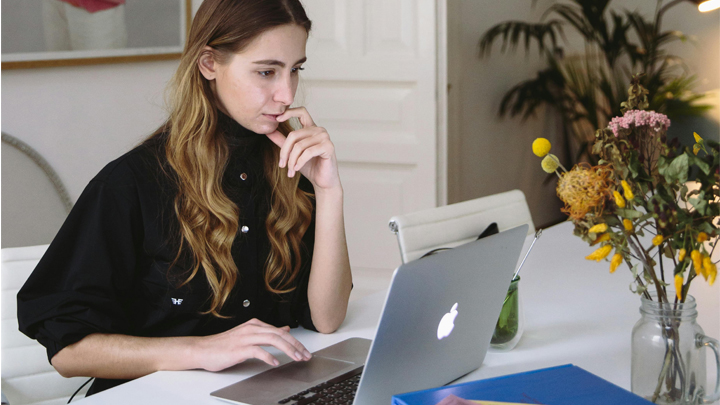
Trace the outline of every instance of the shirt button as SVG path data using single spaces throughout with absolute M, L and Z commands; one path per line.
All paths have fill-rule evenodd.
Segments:
M 247 175 L 246 173 L 242 173 L 241 175 L 240 173 L 240 179 L 244 181 L 245 180 L 246 180 L 248 176 Z
M 248 300 L 244 300 L 243 303 L 243 307 L 249 307 L 250 303 L 250 301 Z
M 242 226 L 241 228 L 241 232 L 244 233 L 248 233 L 249 231 L 249 227 L 247 226 Z

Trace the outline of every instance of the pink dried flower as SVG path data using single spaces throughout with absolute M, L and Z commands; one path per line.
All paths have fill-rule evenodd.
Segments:
M 621 117 L 614 117 L 608 125 L 608 126 L 617 138 L 621 129 L 632 129 L 631 127 L 637 128 L 642 126 L 652 128 L 655 132 L 666 131 L 670 125 L 670 121 L 666 115 L 652 111 L 636 110 L 629 110 Z

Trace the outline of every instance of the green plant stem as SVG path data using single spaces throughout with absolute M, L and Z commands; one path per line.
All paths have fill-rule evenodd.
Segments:
M 663 283 L 663 290 L 667 296 L 667 291 L 665 286 L 666 282 L 665 281 L 664 270 L 663 261 L 662 248 L 664 244 L 662 243 L 656 247 L 658 247 L 658 253 L 659 257 L 658 262 L 659 262 L 661 278 Z
M 659 397 L 660 391 L 662 387 L 663 381 L 669 367 L 672 356 L 672 354 L 668 347 L 666 342 L 666 353 L 662 368 L 660 373 L 658 377 L 658 383 L 651 399 L 651 402 L 655 403 Z
M 652 298 L 647 291 L 647 289 L 639 275 L 636 275 L 636 281 L 643 291 L 643 297 L 651 301 L 652 301 Z M 625 260 L 626 263 L 632 272 L 632 267 L 631 263 L 627 260 Z
M 665 341 L 666 353 L 662 368 L 658 378 L 658 385 L 657 385 L 651 401 L 655 402 L 659 397 L 663 382 L 665 382 L 668 393 L 672 392 L 674 385 L 675 378 L 679 379 L 680 385 L 680 392 L 684 394 L 686 385 L 684 365 L 682 358 L 682 353 L 678 353 L 679 343 L 679 333 L 680 321 L 675 321 L 671 319 L 666 321 L 661 319 L 662 333 Z M 672 369 L 672 374 L 667 374 L 674 360 L 675 365 Z M 664 304 L 661 301 L 659 310 L 663 311 Z M 674 310 L 677 310 L 676 304 Z
M 656 288 L 660 302 L 668 302 L 667 296 L 661 287 L 660 281 L 658 280 L 656 275 L 652 268 L 649 265 L 649 259 L 645 253 L 643 249 L 639 248 L 632 240 L 631 238 L 627 238 L 628 242 L 631 247 L 638 253 L 642 253 L 645 259 L 640 261 L 643 263 L 643 268 L 646 273 L 652 278 Z

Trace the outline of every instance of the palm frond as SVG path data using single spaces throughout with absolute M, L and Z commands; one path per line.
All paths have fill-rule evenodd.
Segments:
M 507 115 L 513 117 L 521 115 L 523 121 L 534 115 L 537 108 L 545 104 L 553 106 L 560 107 L 564 104 L 561 99 L 561 90 L 564 86 L 564 79 L 560 73 L 555 69 L 546 69 L 538 72 L 536 78 L 521 82 L 514 86 L 504 95 L 499 108 L 499 116 L 503 117 Z
M 543 16 L 543 20 L 548 15 L 552 13 L 557 14 L 573 27 L 580 33 L 581 33 L 586 40 L 591 40 L 595 35 L 591 25 L 583 16 L 580 10 L 565 4 L 553 4 L 546 12 Z
M 540 54 L 547 50 L 554 51 L 558 46 L 558 35 L 562 35 L 562 25 L 560 21 L 556 20 L 552 20 L 544 23 L 527 23 L 519 21 L 508 21 L 491 27 L 481 38 L 479 42 L 479 51 L 480 57 L 486 57 L 490 55 L 494 43 L 496 39 L 501 38 L 502 43 L 501 52 L 505 53 L 508 49 L 512 51 L 516 49 L 522 38 L 525 46 L 526 53 L 530 51 L 531 42 L 534 40 L 537 44 Z

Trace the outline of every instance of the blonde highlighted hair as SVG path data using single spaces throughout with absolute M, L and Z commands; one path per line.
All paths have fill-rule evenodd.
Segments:
M 222 182 L 230 151 L 224 134 L 218 129 L 218 108 L 216 99 L 209 82 L 200 73 L 197 64 L 205 46 L 210 46 L 217 61 L 224 64 L 235 53 L 242 51 L 253 39 L 268 29 L 286 24 L 297 24 L 310 31 L 311 24 L 298 0 L 205 0 L 195 15 L 180 64 L 171 83 L 171 102 L 169 119 L 151 137 L 163 136 L 165 157 L 172 170 L 178 191 L 174 201 L 175 214 L 179 224 L 178 252 L 171 269 L 177 264 L 181 257 L 190 257 L 192 265 L 183 284 L 187 283 L 203 271 L 212 292 L 208 313 L 218 317 L 225 317 L 220 312 L 238 279 L 238 270 L 231 253 L 231 248 L 239 227 L 239 209 L 223 191 Z M 300 175 L 290 179 L 278 165 L 278 149 L 268 143 L 263 151 L 264 173 L 271 189 L 270 210 L 265 224 L 270 244 L 270 252 L 265 265 L 264 281 L 267 289 L 277 294 L 291 291 L 301 265 L 302 237 L 310 224 L 312 212 L 311 195 L 297 188 Z M 281 123 L 278 130 L 286 136 L 292 129 L 288 123 Z

